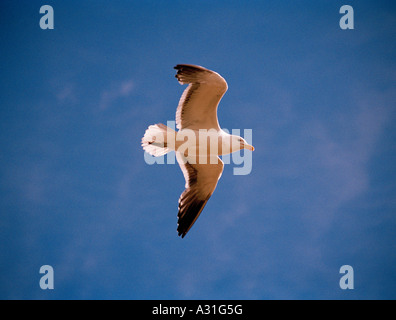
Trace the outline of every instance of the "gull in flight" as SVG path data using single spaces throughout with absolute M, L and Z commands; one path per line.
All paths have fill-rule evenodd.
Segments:
M 188 84 L 180 99 L 176 112 L 176 122 L 177 132 L 163 124 L 157 124 L 149 126 L 142 139 L 142 147 L 148 153 L 154 156 L 161 156 L 171 151 L 176 151 L 176 158 L 185 178 L 185 189 L 179 199 L 178 223 L 177 234 L 183 238 L 191 228 L 201 213 L 207 202 L 213 193 L 222 174 L 224 163 L 218 156 L 227 154 L 244 149 L 253 151 L 254 147 L 248 144 L 242 137 L 228 134 L 220 128 L 217 116 L 218 104 L 228 88 L 227 83 L 224 78 L 215 72 L 200 66 L 185 64 L 179 64 L 174 67 L 177 71 L 176 77 L 180 84 Z

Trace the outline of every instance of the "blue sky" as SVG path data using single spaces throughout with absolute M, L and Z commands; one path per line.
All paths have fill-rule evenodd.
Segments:
M 0 299 L 396 299 L 396 7 L 391 1 L 86 1 L 0 1 L 1 74 L 3 79 L 0 92 Z M 177 102 L 184 88 L 175 80 L 173 66 L 179 63 L 198 64 L 217 71 L 228 81 L 229 89 L 219 107 L 220 125 L 228 129 L 253 129 L 253 172 L 244 176 L 233 176 L 233 164 L 226 165 L 216 190 L 197 222 L 184 239 L 177 237 L 177 201 L 184 188 L 183 175 L 177 165 L 147 165 L 139 142 L 148 125 L 174 119 Z M 341 30 L 339 9 L 344 3 L 354 7 L 355 30 Z M 39 8 L 45 4 L 54 6 L 55 30 L 41 30 Z M 43 264 L 54 267 L 54 290 L 41 290 L 39 269 Z M 350 264 L 354 270 L 354 290 L 341 290 L 339 268 Z

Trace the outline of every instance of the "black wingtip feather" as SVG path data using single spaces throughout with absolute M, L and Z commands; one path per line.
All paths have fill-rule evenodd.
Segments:
M 179 204 L 178 223 L 178 227 L 177 229 L 179 237 L 180 235 L 183 239 L 185 235 L 186 235 L 193 225 L 202 211 L 207 201 L 208 200 L 195 200 L 188 205 L 182 208 Z

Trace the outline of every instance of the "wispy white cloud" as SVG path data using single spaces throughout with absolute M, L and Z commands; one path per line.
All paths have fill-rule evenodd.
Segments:
M 132 92 L 134 88 L 134 84 L 133 80 L 129 79 L 117 84 L 111 88 L 106 90 L 102 92 L 100 97 L 99 106 L 101 110 L 104 110 L 108 108 L 118 99 L 124 97 L 128 97 Z
M 76 95 L 75 88 L 73 84 L 68 84 L 57 90 L 56 95 L 57 100 L 61 103 L 70 102 L 76 102 Z

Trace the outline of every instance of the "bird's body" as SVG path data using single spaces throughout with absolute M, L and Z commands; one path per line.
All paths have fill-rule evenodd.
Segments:
M 142 140 L 142 145 L 145 151 L 155 156 L 160 156 L 172 151 L 176 151 L 176 157 L 186 180 L 185 190 L 179 198 L 178 227 L 179 235 L 184 237 L 195 222 L 215 189 L 223 171 L 224 164 L 218 156 L 228 154 L 244 148 L 254 150 L 242 137 L 228 134 L 220 128 L 217 116 L 217 107 L 228 87 L 226 81 L 218 73 L 199 66 L 182 64 L 175 67 L 178 71 L 176 77 L 181 84 L 189 84 L 181 96 L 176 113 L 177 132 L 162 124 L 149 126 Z

